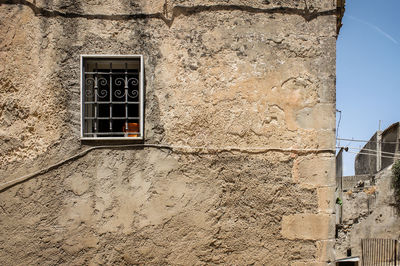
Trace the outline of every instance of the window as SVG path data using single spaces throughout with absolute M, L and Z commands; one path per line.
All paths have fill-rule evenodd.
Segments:
M 142 55 L 112 56 L 81 55 L 81 139 L 143 139 L 143 59 Z

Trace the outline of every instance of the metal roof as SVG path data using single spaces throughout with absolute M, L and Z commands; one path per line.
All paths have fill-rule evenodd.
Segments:
M 356 256 L 358 257 L 349 257 L 336 260 L 335 262 L 356 262 L 360 261 L 360 257 Z

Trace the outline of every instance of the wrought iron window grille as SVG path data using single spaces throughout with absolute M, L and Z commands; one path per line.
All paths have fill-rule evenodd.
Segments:
M 81 139 L 105 139 L 109 140 L 116 139 L 143 139 L 143 55 L 81 55 Z

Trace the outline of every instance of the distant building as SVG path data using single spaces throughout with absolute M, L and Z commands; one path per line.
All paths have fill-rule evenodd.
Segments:
M 360 151 L 357 155 L 355 161 L 355 176 L 342 176 L 341 168 L 342 164 L 341 157 L 343 149 L 338 153 L 337 160 L 337 196 L 342 204 L 336 207 L 337 211 L 337 228 L 336 253 L 339 258 L 355 255 L 360 257 L 363 265 L 384 263 L 397 265 L 400 261 L 399 251 L 400 226 L 396 199 L 393 188 L 391 165 L 399 158 L 400 129 L 398 121 L 383 131 L 376 132 Z
M 374 174 L 387 167 L 393 164 L 394 160 L 400 158 L 400 131 L 399 122 L 393 124 L 383 131 L 377 131 L 365 145 L 357 155 L 355 159 L 355 175 Z

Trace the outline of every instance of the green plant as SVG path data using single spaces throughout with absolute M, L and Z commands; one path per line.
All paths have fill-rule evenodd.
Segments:
M 400 160 L 398 160 L 393 164 L 392 169 L 392 181 L 394 190 L 395 204 L 398 210 L 400 210 Z
M 341 206 L 343 204 L 342 200 L 338 197 L 337 196 L 336 203 L 337 204 Z

